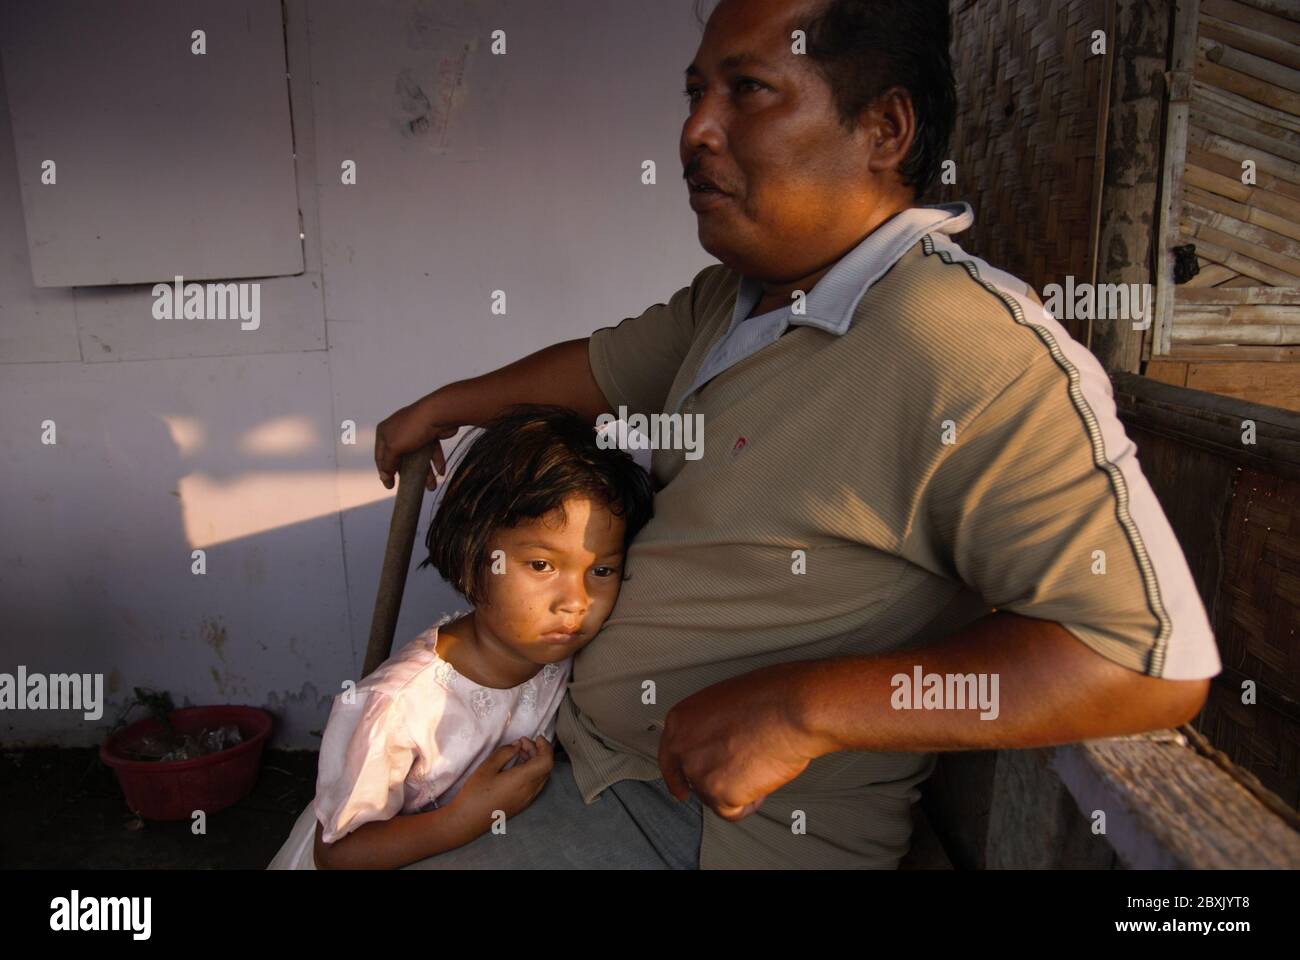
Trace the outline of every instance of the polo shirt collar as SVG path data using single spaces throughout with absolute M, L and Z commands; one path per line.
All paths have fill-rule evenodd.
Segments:
M 908 250 L 925 234 L 935 232 L 951 235 L 967 230 L 974 222 L 973 210 L 966 201 L 911 207 L 897 214 L 866 237 L 851 251 L 839 260 L 816 285 L 805 300 L 806 314 L 795 315 L 788 304 L 764 315 L 769 317 L 783 313 L 789 325 L 813 326 L 835 334 L 843 334 L 851 325 L 856 308 L 863 295 Z M 756 279 L 742 274 L 730 328 L 733 329 L 746 319 L 762 295 L 761 283 Z

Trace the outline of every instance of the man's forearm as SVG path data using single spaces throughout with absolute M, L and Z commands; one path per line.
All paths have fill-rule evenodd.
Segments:
M 515 403 L 554 404 L 571 408 L 594 422 L 597 416 L 610 410 L 610 406 L 592 375 L 588 359 L 588 337 L 552 345 L 499 369 L 474 378 L 451 383 L 433 392 L 422 401 L 435 411 L 439 421 L 459 425 L 480 425 Z
M 818 747 L 818 754 L 841 750 L 926 751 L 1036 747 L 1173 726 L 1193 718 L 1203 704 L 1209 680 L 1173 681 L 1149 677 L 1124 668 L 1095 653 L 1057 623 L 1000 612 L 980 619 L 935 646 L 869 657 L 843 658 L 786 665 L 798 723 Z M 988 691 L 992 674 L 997 676 L 997 716 L 981 720 L 981 708 L 971 702 L 962 710 L 941 701 L 943 709 L 897 708 L 895 700 L 911 708 L 924 705 L 923 690 L 911 690 L 918 665 L 922 675 L 984 675 Z M 900 675 L 908 678 L 908 689 L 893 680 Z

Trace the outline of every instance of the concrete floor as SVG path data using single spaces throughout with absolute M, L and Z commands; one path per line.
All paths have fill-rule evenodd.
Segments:
M 128 810 L 113 773 L 99 761 L 97 748 L 73 749 L 49 748 L 0 752 L 0 795 L 4 795 L 4 816 L 0 818 L 0 869 L 88 869 L 111 868 L 146 869 L 263 869 L 275 854 L 304 806 L 314 797 L 316 752 L 266 750 L 254 792 L 239 804 L 208 817 L 206 836 L 193 835 L 190 822 L 143 822 Z
M 128 808 L 113 773 L 99 761 L 97 748 L 73 749 L 48 748 L 0 752 L 0 794 L 6 798 L 4 816 L 0 818 L 0 869 L 263 869 L 279 849 L 301 810 L 314 797 L 317 754 L 312 751 L 265 751 L 255 791 L 242 802 L 208 818 L 206 836 L 192 835 L 190 822 L 159 822 L 139 820 Z M 942 846 L 918 804 L 911 852 L 899 866 L 903 869 L 953 869 Z

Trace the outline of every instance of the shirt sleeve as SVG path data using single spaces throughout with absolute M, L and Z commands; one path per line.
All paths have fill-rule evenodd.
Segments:
M 625 319 L 617 325 L 598 329 L 590 336 L 588 359 L 594 377 L 615 413 L 621 405 L 627 407 L 628 413 L 648 415 L 662 413 L 670 390 L 695 337 L 697 296 L 700 283 L 708 272 L 718 270 L 720 265 L 713 265 L 698 273 L 692 283 L 673 294 L 666 303 L 655 304 L 638 316 Z
M 1072 378 L 1050 353 L 1031 363 L 963 427 L 927 482 L 910 536 L 940 566 L 978 591 L 989 606 L 1059 623 L 1095 652 L 1129 669 L 1170 680 L 1214 677 L 1221 667 L 1213 632 L 1182 550 L 1136 459 L 1137 449 L 1118 420 L 1109 379 L 1091 356 L 1080 358 Z
M 344 703 L 344 694 L 337 695 L 323 736 L 319 758 L 315 811 L 322 828 L 322 841 L 332 843 L 367 822 L 390 819 L 400 813 L 404 804 L 405 780 L 416 760 L 416 746 L 408 733 L 400 699 L 375 690 L 357 689 L 354 703 Z

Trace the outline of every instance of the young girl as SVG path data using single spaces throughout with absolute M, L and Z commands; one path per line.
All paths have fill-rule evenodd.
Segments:
M 591 640 L 606 619 L 620 591 L 625 547 L 652 515 L 652 489 L 645 467 L 620 449 L 603 449 L 591 424 L 565 408 L 522 404 L 467 435 L 452 456 L 427 539 L 430 563 L 475 609 L 443 617 L 356 685 L 336 696 L 321 743 L 316 798 L 300 817 L 269 869 L 396 868 L 462 845 L 526 808 L 544 787 L 553 762 L 551 741 L 573 654 Z

